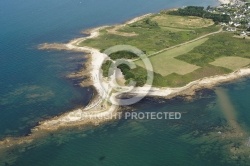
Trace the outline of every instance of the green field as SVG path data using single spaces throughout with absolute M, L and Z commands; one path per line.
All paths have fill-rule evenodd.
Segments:
M 161 27 L 168 27 L 184 29 L 194 29 L 206 27 L 213 25 L 214 23 L 212 20 L 208 19 L 204 19 L 199 17 L 189 16 L 180 16 L 168 15 L 164 14 L 166 15 L 158 15 L 152 18 L 152 20 L 157 22 Z
M 203 19 L 195 17 L 189 17 L 188 20 L 191 20 L 182 23 L 182 27 L 178 28 L 174 28 L 170 26 L 169 27 L 165 26 L 166 22 L 168 18 L 177 22 L 182 22 L 182 18 L 183 17 L 177 16 L 170 16 L 167 14 L 155 14 L 144 19 L 128 25 L 122 27 L 118 29 L 113 30 L 111 29 L 115 27 L 111 27 L 101 30 L 100 36 L 96 38 L 83 41 L 79 46 L 88 46 L 96 48 L 102 50 L 104 50 L 112 46 L 123 44 L 135 46 L 149 55 L 160 50 L 179 44 L 183 43 L 196 38 L 205 34 L 217 31 L 221 28 L 215 25 L 211 25 L 211 20 Z M 202 28 L 192 27 L 189 26 L 190 22 L 197 22 L 203 25 Z M 158 17 L 164 18 L 162 24 L 160 20 L 157 20 Z
M 188 29 L 184 29 L 171 27 L 164 26 L 166 27 L 160 27 L 164 30 L 165 30 L 169 31 L 174 32 L 186 31 L 189 32 L 187 31 L 195 33 L 195 31 L 193 30 Z
M 243 67 L 249 66 L 250 62 L 250 40 L 239 38 L 234 38 L 232 34 L 224 32 L 214 35 L 210 36 L 209 39 L 205 38 L 192 43 L 187 44 L 150 57 L 154 68 L 155 76 L 154 82 L 153 86 L 169 86 L 171 87 L 182 86 L 192 81 L 205 77 L 229 73 Z M 199 68 L 185 74 L 178 71 L 184 69 L 183 65 L 176 63 L 176 61 L 169 61 L 168 58 L 177 59 L 190 65 L 191 64 L 199 66 Z M 141 66 L 140 62 L 136 63 Z M 172 69 L 172 74 L 171 72 L 167 72 Z M 186 71 L 188 71 L 188 66 L 187 67 Z
M 223 57 L 229 57 L 234 56 L 245 58 L 250 58 L 250 40 L 243 39 L 241 38 L 237 38 L 233 37 L 233 34 L 224 32 L 210 37 L 209 40 L 204 43 L 198 47 L 197 47 L 188 53 L 175 57 L 178 59 L 194 65 L 203 66 L 213 62 L 218 58 Z
M 156 82 L 155 85 L 166 86 L 181 86 L 186 84 L 192 81 L 205 77 L 221 74 L 225 74 L 231 72 L 240 68 L 248 66 L 250 63 L 250 49 L 249 47 L 250 41 L 245 39 L 235 38 L 234 39 L 233 34 L 227 33 L 223 33 L 217 34 L 213 36 L 209 37 L 209 39 L 203 43 L 187 53 L 180 55 L 176 57 L 178 59 L 194 65 L 200 66 L 200 68 L 188 74 L 182 75 L 175 73 L 169 75 L 165 77 L 166 83 L 161 77 L 160 81 Z
M 215 60 L 214 62 L 210 63 L 211 65 L 224 67 L 232 70 L 236 70 L 246 66 L 250 64 L 250 59 L 238 57 L 231 56 L 233 57 L 222 57 Z
M 208 38 L 204 38 L 197 41 L 178 47 L 174 48 L 156 55 L 152 56 L 149 58 L 152 64 L 154 71 L 155 72 L 161 74 L 162 76 L 166 76 L 170 74 L 175 73 L 182 75 L 184 75 L 194 71 L 195 70 L 199 68 L 199 66 L 193 65 L 179 60 L 174 58 L 176 57 L 183 54 L 187 53 L 196 47 L 208 40 Z M 142 67 L 144 67 L 142 61 L 136 61 L 136 64 Z
M 190 73 L 185 75 L 181 75 L 174 73 L 169 75 L 165 77 L 165 81 L 167 82 L 163 82 L 162 86 L 166 86 L 175 87 L 183 86 L 189 83 L 189 82 L 197 80 L 202 78 L 207 77 L 218 75 L 225 74 L 232 72 L 233 71 L 222 67 L 219 67 L 211 65 L 207 65 L 200 68 Z M 155 83 L 156 86 L 162 85 Z

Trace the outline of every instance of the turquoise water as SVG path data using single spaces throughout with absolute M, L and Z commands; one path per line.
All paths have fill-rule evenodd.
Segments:
M 37 45 L 46 42 L 66 42 L 71 39 L 80 36 L 80 31 L 89 28 L 107 24 L 121 23 L 136 16 L 151 12 L 156 12 L 163 9 L 188 5 L 213 5 L 218 2 L 211 0 L 198 1 L 192 0 L 181 1 L 159 0 L 152 1 L 130 0 L 108 0 L 104 1 L 90 0 L 46 0 L 39 2 L 28 0 L 24 1 L 2 0 L 0 4 L 0 88 L 0 139 L 9 136 L 20 136 L 28 134 L 31 128 L 36 125 L 39 121 L 87 104 L 91 98 L 93 92 L 89 87 L 81 88 L 75 85 L 77 81 L 66 79 L 66 75 L 79 69 L 84 61 L 84 55 L 76 53 L 51 51 L 37 51 Z M 227 142 L 220 141 L 214 137 L 204 137 L 208 133 L 218 132 L 218 127 L 226 126 L 226 121 L 218 106 L 217 95 L 211 90 L 203 90 L 198 93 L 197 98 L 193 101 L 186 101 L 181 98 L 177 98 L 170 100 L 155 100 L 147 98 L 133 107 L 138 111 L 165 111 L 175 111 L 184 113 L 182 119 L 177 121 L 165 120 L 119 120 L 95 128 L 83 129 L 68 129 L 71 131 L 61 131 L 39 140 L 34 144 L 25 147 L 21 147 L 11 151 L 5 161 L 1 161 L 0 164 L 27 165 L 108 165 L 126 166 L 131 165 L 177 165 L 234 165 L 238 163 L 248 165 L 243 161 L 231 161 L 227 155 Z M 250 125 L 249 99 L 250 89 L 250 80 L 246 79 L 232 84 L 223 85 L 237 111 L 238 121 L 248 133 Z

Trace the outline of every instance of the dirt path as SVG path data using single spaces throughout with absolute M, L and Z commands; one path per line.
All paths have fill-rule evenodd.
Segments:
M 180 44 L 167 48 L 163 49 L 148 56 L 149 57 L 156 55 L 165 51 L 167 51 L 181 46 L 194 42 L 209 36 L 220 33 L 223 31 L 222 27 L 219 31 L 213 32 L 199 37 L 194 39 Z M 140 58 L 133 60 L 134 61 L 140 60 L 138 59 Z

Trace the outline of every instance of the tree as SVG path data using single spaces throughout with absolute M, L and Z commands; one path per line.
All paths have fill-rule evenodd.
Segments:
M 231 19 L 229 15 L 223 14 L 217 14 L 211 13 L 207 11 L 204 10 L 204 7 L 189 6 L 183 9 L 181 8 L 177 9 L 179 10 L 173 11 L 169 11 L 169 14 L 173 15 L 188 16 L 195 16 L 204 18 L 211 19 L 215 22 L 217 21 L 218 22 L 223 22 L 228 23 Z

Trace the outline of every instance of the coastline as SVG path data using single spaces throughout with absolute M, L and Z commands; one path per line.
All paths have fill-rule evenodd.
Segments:
M 99 30 L 110 26 L 101 26 L 103 27 L 94 28 L 86 31 L 90 36 L 75 39 L 70 41 L 69 43 L 63 44 L 54 43 L 50 44 L 46 43 L 39 46 L 39 49 L 47 49 L 66 50 L 79 52 L 83 52 L 89 54 L 87 70 L 89 75 L 90 83 L 94 87 L 97 92 L 97 94 L 88 106 L 84 108 L 80 108 L 69 112 L 57 117 L 47 120 L 40 122 L 38 126 L 32 129 L 32 133 L 28 136 L 15 139 L 13 138 L 8 138 L 0 142 L 1 147 L 8 147 L 19 144 L 32 142 L 32 140 L 38 137 L 40 132 L 45 131 L 52 131 L 57 130 L 60 128 L 89 124 L 98 125 L 104 122 L 108 121 L 113 119 L 104 118 L 109 116 L 115 117 L 119 107 L 115 105 L 111 105 L 105 104 L 103 107 L 103 100 L 100 96 L 100 94 L 105 93 L 103 89 L 103 85 L 100 85 L 100 80 L 106 87 L 107 84 L 99 73 L 102 64 L 108 57 L 107 55 L 102 53 L 97 49 L 89 47 L 79 47 L 80 42 L 87 39 L 99 37 Z M 245 77 L 250 75 L 250 68 L 243 68 L 226 75 L 219 75 L 211 77 L 207 77 L 191 82 L 183 87 L 173 88 L 157 88 L 153 87 L 147 95 L 153 97 L 172 98 L 181 95 L 194 95 L 196 90 L 207 88 L 212 88 L 217 85 L 223 83 L 230 82 L 230 81 Z M 143 94 L 147 93 L 144 87 L 136 87 L 132 93 L 126 94 L 128 95 Z M 152 14 L 148 14 L 136 18 L 123 24 L 116 26 L 123 26 L 137 21 Z
M 196 90 L 207 88 L 211 88 L 219 84 L 229 82 L 240 78 L 245 77 L 250 75 L 250 68 L 244 68 L 233 72 L 229 74 L 213 76 L 211 77 L 207 77 L 191 82 L 183 87 L 173 88 L 169 88 L 165 87 L 161 88 L 152 87 L 148 94 L 146 91 L 147 87 L 136 87 L 133 91 L 133 93 L 129 93 L 124 95 L 144 95 L 146 92 L 148 96 L 155 97 L 170 98 L 175 97 L 179 95 L 194 95 Z M 85 47 L 78 47 L 79 43 L 87 39 L 94 38 L 98 37 L 100 35 L 99 31 L 104 28 L 111 27 L 109 26 L 102 26 L 100 27 L 94 28 L 84 32 L 89 34 L 89 36 L 72 40 L 69 43 L 57 45 L 58 44 L 50 44 L 40 45 L 39 49 L 55 49 L 59 50 L 63 49 L 73 51 L 79 51 L 91 54 L 90 55 L 90 63 L 91 65 L 89 70 L 90 80 L 97 92 L 97 96 L 103 93 L 103 88 L 100 84 L 100 80 L 105 82 L 102 77 L 99 73 L 100 73 L 99 68 L 100 70 L 102 64 L 108 57 L 97 49 L 84 46 Z M 153 14 L 149 13 L 135 18 L 120 25 L 115 26 L 121 27 L 135 22 Z M 94 108 L 96 103 L 101 102 L 100 95 L 98 101 L 92 101 L 90 105 L 83 110 L 89 110 Z M 49 120 L 47 122 L 41 124 L 49 124 Z M 112 111 L 105 111 L 108 112 L 112 114 Z M 42 126 L 41 128 L 45 129 L 47 128 Z M 74 114 L 72 110 L 72 115 Z M 62 116 L 62 118 L 66 116 Z M 233 1 L 235 0 L 228 0 Z M 67 124 L 64 125 L 67 126 Z M 225 0 L 220 0 L 223 1 Z
M 179 95 L 184 96 L 184 95 L 191 96 L 195 94 L 195 91 L 206 88 L 210 89 L 220 84 L 225 83 L 232 81 L 249 76 L 250 74 L 250 68 L 242 68 L 231 73 L 223 75 L 218 75 L 209 77 L 205 77 L 198 80 L 193 81 L 182 87 L 172 88 L 162 87 L 164 88 L 158 88 L 152 87 L 147 96 L 158 97 L 163 97 L 168 99 Z M 142 88 L 135 88 L 133 93 L 131 93 L 131 95 L 136 94 L 141 94 L 145 93 L 145 90 Z

